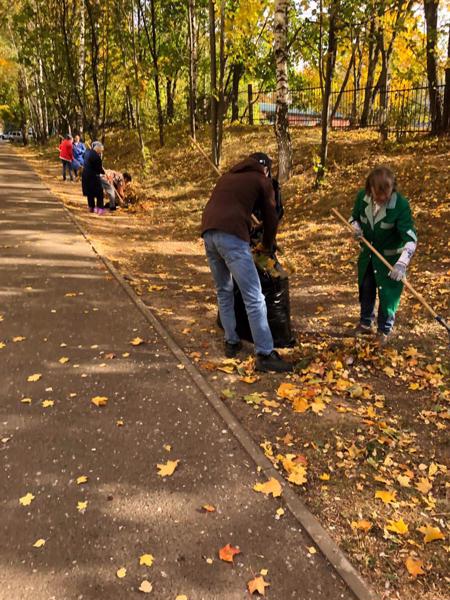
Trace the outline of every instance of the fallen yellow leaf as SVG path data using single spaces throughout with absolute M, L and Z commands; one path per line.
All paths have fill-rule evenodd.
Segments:
M 207 504 L 206 504 L 202 506 L 202 509 L 206 512 L 215 512 L 216 510 L 216 509 L 213 505 Z
M 394 521 L 392 520 L 388 521 L 388 525 L 386 527 L 387 530 L 396 533 L 400 535 L 404 535 L 408 533 L 408 525 L 404 522 L 402 518 L 401 517 L 398 521 Z
M 77 510 L 82 513 L 84 513 L 87 508 L 88 504 L 88 501 L 78 501 L 77 506 Z
M 415 487 L 422 493 L 426 495 L 432 488 L 432 483 L 426 477 L 422 477 L 416 485 Z
M 178 459 L 173 461 L 170 460 L 166 462 L 168 463 L 162 464 L 157 464 L 158 471 L 158 475 L 162 477 L 171 476 L 174 472 L 176 469 L 180 460 Z
M 41 403 L 43 408 L 46 408 L 54 406 L 54 401 L 49 399 L 42 401 L 42 403 Z
M 282 488 L 280 482 L 274 478 L 272 478 L 264 483 L 256 483 L 253 488 L 255 492 L 260 492 L 264 494 L 268 495 L 272 494 L 273 497 L 277 497 L 281 496 L 282 492 Z
M 307 548 L 309 553 L 312 554 L 316 554 L 317 552 L 316 548 L 312 546 Z
M 20 342 L 26 340 L 26 337 L 20 336 L 15 336 L 17 337 L 13 337 L 12 340 L 14 342 Z
M 410 556 L 405 560 L 405 565 L 409 573 L 415 578 L 419 575 L 421 575 L 425 574 L 422 567 L 423 567 L 423 563 L 421 560 L 411 556 Z
M 144 340 L 142 338 L 138 337 L 137 337 L 130 341 L 130 343 L 131 345 L 136 346 L 140 345 L 144 343 Z
M 84 475 L 82 475 L 78 477 L 76 481 L 77 484 L 80 485 L 87 482 L 88 481 L 88 477 Z
M 31 504 L 31 503 L 35 498 L 35 496 L 31 493 L 27 493 L 27 494 L 19 499 L 19 503 L 24 506 L 27 506 Z
M 41 379 L 42 375 L 38 373 L 34 374 L 33 374 L 29 376 L 28 375 L 27 381 L 30 382 L 35 382 Z
M 142 592 L 145 593 L 151 593 L 153 589 L 153 588 L 152 584 L 148 581 L 147 580 L 143 580 L 140 585 L 138 589 Z
M 293 400 L 293 408 L 294 412 L 299 413 L 303 413 L 307 411 L 310 406 L 309 405 L 307 401 L 302 397 L 298 397 Z
M 375 498 L 381 499 L 385 504 L 391 504 L 395 502 L 396 500 L 396 491 L 385 491 L 379 490 L 375 492 Z
M 108 397 L 102 396 L 96 396 L 91 399 L 91 403 L 98 407 L 101 407 L 106 406 L 106 405 L 108 401 Z
M 319 477 L 320 480 L 326 481 L 330 480 L 330 474 L 326 473 L 322 473 Z
M 21 399 L 21 403 L 27 404 L 31 404 L 32 403 L 32 399 L 28 397 Z
M 46 541 L 46 540 L 41 538 L 41 539 L 36 540 L 36 541 L 33 545 L 33 547 L 38 548 L 40 548 L 45 545 Z
M 353 521 L 351 524 L 352 529 L 356 529 L 361 530 L 365 532 L 368 532 L 372 527 L 372 523 L 366 520 L 360 520 L 358 521 Z
M 265 594 L 265 588 L 271 585 L 265 581 L 263 576 L 259 575 L 254 578 L 247 583 L 247 587 L 250 594 L 254 594 L 256 592 L 264 597 Z
M 406 475 L 401 475 L 397 476 L 397 482 L 403 487 L 410 487 L 410 481 L 411 483 L 410 477 L 409 477 Z
M 174 600 L 188 600 L 188 597 L 184 594 L 180 594 L 182 595 L 177 595 L 176 599 Z
M 424 543 L 429 543 L 436 540 L 445 539 L 445 537 L 438 527 L 434 527 L 430 525 L 419 527 L 419 531 L 424 535 Z
M 139 563 L 142 567 L 142 565 L 151 567 L 153 565 L 154 559 L 153 555 L 149 554 L 144 554 L 140 556 Z
M 62 364 L 65 364 L 70 361 L 69 357 L 61 357 L 58 362 Z
M 119 578 L 123 578 L 125 577 L 127 573 L 127 569 L 124 567 L 122 567 L 117 570 L 116 575 Z

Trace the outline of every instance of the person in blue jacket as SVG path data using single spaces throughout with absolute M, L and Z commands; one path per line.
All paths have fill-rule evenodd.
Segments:
M 86 152 L 86 146 L 81 140 L 80 136 L 76 135 L 73 142 L 73 154 L 72 169 L 77 177 L 79 176 L 81 170 L 84 166 L 84 156 Z

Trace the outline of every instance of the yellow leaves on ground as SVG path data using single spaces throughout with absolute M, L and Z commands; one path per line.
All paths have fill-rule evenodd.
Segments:
M 396 533 L 400 535 L 405 535 L 409 532 L 408 526 L 403 520 L 401 517 L 398 521 L 394 521 L 392 520 L 388 521 L 388 525 L 386 526 L 386 530 Z
M 382 500 L 383 503 L 388 504 L 392 504 L 397 501 L 396 500 L 396 491 L 391 491 L 377 490 L 375 493 L 375 498 Z
M 138 589 L 142 592 L 145 593 L 151 593 L 153 589 L 153 587 L 151 583 L 147 580 L 143 580 L 140 585 Z
M 184 594 L 180 594 L 182 595 L 177 595 L 175 600 L 188 600 L 188 597 Z
M 149 554 L 144 554 L 140 556 L 139 561 L 139 565 L 151 567 L 153 565 L 154 559 L 153 555 Z
M 43 408 L 47 408 L 55 406 L 54 405 L 54 401 L 49 399 L 43 400 L 41 404 Z
M 352 529 L 357 530 L 361 530 L 367 533 L 372 527 L 373 526 L 371 522 L 366 520 L 360 520 L 358 521 L 352 521 L 351 525 Z
M 158 475 L 162 477 L 170 476 L 173 475 L 173 474 L 177 467 L 180 461 L 179 459 L 173 461 L 169 460 L 164 464 L 157 464 L 158 471 Z
M 266 495 L 272 495 L 273 497 L 277 497 L 281 496 L 282 492 L 282 488 L 280 482 L 274 478 L 272 478 L 264 483 L 257 483 L 253 486 L 254 491 L 262 493 Z
M 425 574 L 422 567 L 423 567 L 423 563 L 420 559 L 410 556 L 405 560 L 405 565 L 409 573 L 415 578 L 419 575 L 421 575 Z
M 138 337 L 137 337 L 130 341 L 130 344 L 134 346 L 138 346 L 144 343 L 144 340 L 142 338 Z
M 27 381 L 30 382 L 35 382 L 40 380 L 42 376 L 42 374 L 38 373 L 36 373 L 29 376 L 28 375 Z
M 28 492 L 27 494 L 19 499 L 19 503 L 24 506 L 29 506 L 31 503 L 35 498 L 35 497 L 32 493 Z
M 88 501 L 78 501 L 77 504 L 77 510 L 81 513 L 83 514 L 86 510 L 88 505 Z
M 433 541 L 438 540 L 445 539 L 445 537 L 438 527 L 434 527 L 430 525 L 419 527 L 419 531 L 424 535 L 424 540 L 423 538 L 424 543 L 429 543 Z
M 212 505 L 208 504 L 204 504 L 202 507 L 202 509 L 206 512 L 207 512 L 211 513 L 216 511 L 216 508 Z
M 432 483 L 426 477 L 422 477 L 416 485 L 415 487 L 422 493 L 426 495 L 432 488 Z
M 76 483 L 79 485 L 86 483 L 88 481 L 88 477 L 85 475 L 81 475 L 76 479 Z
M 283 467 L 288 474 L 288 481 L 296 485 L 302 485 L 307 482 L 307 473 L 305 461 L 304 457 L 293 454 L 288 454 L 284 456 L 280 454 L 276 458 L 282 463 Z
M 91 403 L 98 407 L 105 407 L 108 401 L 108 397 L 104 396 L 96 396 L 92 398 L 91 399 Z
M 239 547 L 234 547 L 229 544 L 228 544 L 220 549 L 219 550 L 219 557 L 222 561 L 234 563 L 234 556 L 241 553 Z
M 26 404 L 30 404 L 32 403 L 32 399 L 28 397 L 25 397 L 20 400 L 21 403 Z
M 264 597 L 265 594 L 265 588 L 271 585 L 265 581 L 263 576 L 259 575 L 254 578 L 247 583 L 247 587 L 250 594 L 254 594 L 256 592 Z
M 33 547 L 38 548 L 40 548 L 44 546 L 46 542 L 46 540 L 41 538 L 37 540 L 36 541 L 33 545 Z
M 12 338 L 12 341 L 16 343 L 17 342 L 21 342 L 27 339 L 25 338 L 27 337 L 21 336 L 17 336 Z
M 397 477 L 397 481 L 400 485 L 402 487 L 410 487 L 411 481 L 410 477 L 409 477 L 406 475 L 398 475 Z
M 330 474 L 326 473 L 321 473 L 323 474 L 319 475 L 319 479 L 323 481 L 329 481 L 330 479 Z
M 277 392 L 278 397 L 285 399 L 291 400 L 301 391 L 295 385 L 288 383 L 282 383 L 277 390 L 276 394 Z
M 64 356 L 62 357 L 57 361 L 61 364 L 65 364 L 70 361 L 69 357 L 66 357 Z
M 124 567 L 120 567 L 116 572 L 116 576 L 120 579 L 125 577 L 127 573 L 127 569 Z

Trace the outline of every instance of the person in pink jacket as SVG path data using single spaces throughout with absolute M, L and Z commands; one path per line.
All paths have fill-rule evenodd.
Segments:
M 66 135 L 59 145 L 59 157 L 62 163 L 62 171 L 63 181 L 66 181 L 66 175 L 68 169 L 70 180 L 74 181 L 72 166 L 73 156 L 73 139 L 71 135 Z

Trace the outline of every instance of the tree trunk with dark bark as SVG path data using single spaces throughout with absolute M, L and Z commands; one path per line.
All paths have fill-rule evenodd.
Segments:
M 439 0 L 424 0 L 424 6 L 426 25 L 426 38 L 427 74 L 431 120 L 431 133 L 435 135 L 441 132 L 442 126 L 441 98 L 439 93 L 437 67 L 437 40 L 438 10 Z

